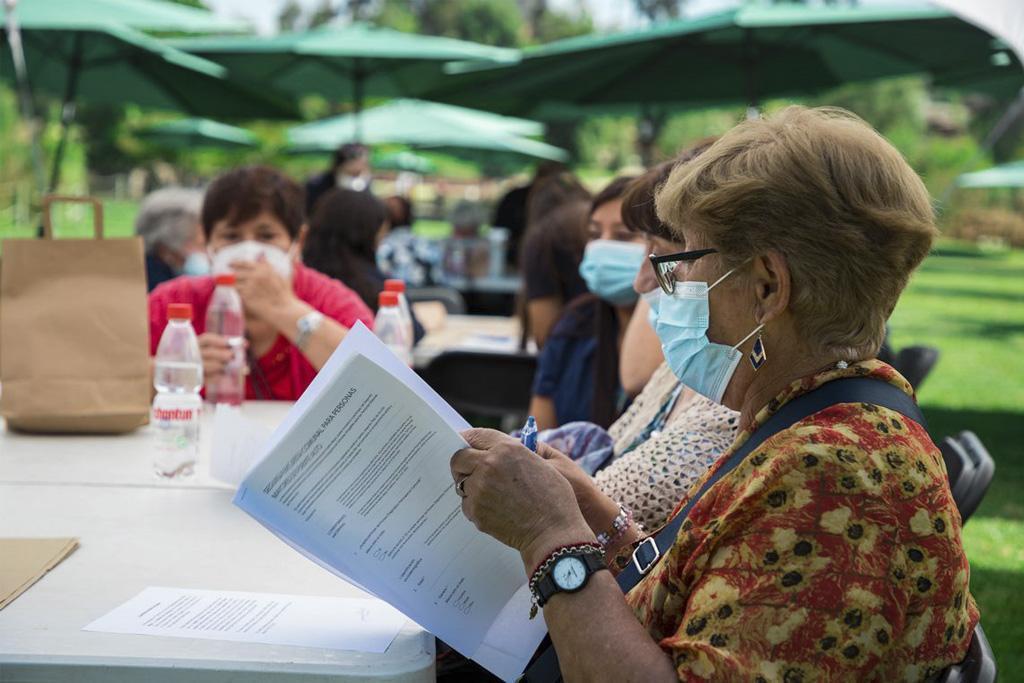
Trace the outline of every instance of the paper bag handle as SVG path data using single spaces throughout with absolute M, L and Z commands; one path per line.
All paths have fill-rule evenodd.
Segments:
M 51 208 L 54 203 L 68 203 L 91 204 L 93 211 L 93 218 L 94 238 L 103 239 L 103 209 L 102 204 L 96 197 L 49 194 L 42 198 L 42 219 L 43 235 L 45 239 L 53 239 Z

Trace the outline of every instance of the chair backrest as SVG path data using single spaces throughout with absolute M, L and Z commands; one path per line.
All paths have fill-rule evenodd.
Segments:
M 970 517 L 977 508 L 988 489 L 994 476 L 995 462 L 974 432 L 964 431 L 954 437 L 946 437 L 939 445 L 946 467 L 952 495 L 964 522 Z
M 457 315 L 466 314 L 466 305 L 463 295 L 457 290 L 449 287 L 437 286 L 423 287 L 410 288 L 406 290 L 406 297 L 410 303 L 430 301 L 436 301 L 443 304 L 448 314 Z
M 446 351 L 434 358 L 421 374 L 427 382 L 433 388 L 460 413 L 499 418 L 510 416 L 525 416 L 528 411 L 532 392 L 533 377 L 536 369 L 536 356 L 526 353 L 509 354 L 468 351 Z
M 927 346 L 910 346 L 902 349 L 897 353 L 892 363 L 893 367 L 917 390 L 934 367 L 938 361 L 940 354 L 938 348 Z
M 994 654 L 980 623 L 976 625 L 968 651 L 963 661 L 949 667 L 937 677 L 936 683 L 994 683 L 997 678 L 997 666 Z

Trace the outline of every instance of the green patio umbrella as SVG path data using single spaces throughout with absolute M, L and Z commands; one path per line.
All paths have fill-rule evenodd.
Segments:
M 413 95 L 443 77 L 443 63 L 455 60 L 506 62 L 517 59 L 518 51 L 498 48 L 448 38 L 411 34 L 357 23 L 348 26 L 328 25 L 307 31 L 271 36 L 231 36 L 185 39 L 172 42 L 177 47 L 220 63 L 242 79 L 269 85 L 296 96 L 319 94 L 335 102 L 352 101 L 357 112 L 361 110 L 366 97 L 405 97 Z
M 56 188 L 68 128 L 74 116 L 74 104 L 79 102 L 124 103 L 229 119 L 278 118 L 299 118 L 294 105 L 263 91 L 229 81 L 224 67 L 174 48 L 145 34 L 117 23 L 116 17 L 97 14 L 86 18 L 66 17 L 39 11 L 28 12 L 24 22 L 19 4 L 16 15 L 25 62 L 27 82 L 33 93 L 45 93 L 60 98 L 64 104 L 62 120 L 63 132 L 55 155 L 49 188 Z M 0 37 L 0 79 L 11 74 L 10 17 L 4 16 L 9 26 Z M 78 0 L 83 6 L 95 0 Z
M 340 144 L 354 140 L 361 133 L 362 141 L 371 144 L 402 144 L 423 148 L 473 149 L 562 161 L 569 157 L 565 150 L 522 136 L 518 131 L 526 130 L 529 122 L 437 103 L 406 99 L 393 101 L 367 110 L 360 115 L 348 114 L 294 127 L 288 130 L 288 149 L 293 152 L 326 152 L 335 150 Z
M 1024 188 L 1024 160 L 1002 164 L 985 170 L 961 174 L 956 180 L 956 186 L 962 188 Z
M 140 129 L 136 135 L 148 142 L 166 147 L 177 148 L 205 147 L 228 148 L 253 148 L 258 146 L 258 139 L 254 134 L 246 129 L 203 118 L 185 118 L 153 124 Z
M 51 26 L 58 21 L 70 25 L 78 26 L 90 24 L 100 27 L 115 24 L 145 31 L 201 34 L 214 33 L 243 32 L 251 29 L 245 22 L 222 18 L 208 11 L 164 0 L 17 0 L 16 7 L 17 19 L 23 28 L 43 26 Z
M 941 9 L 925 7 L 858 6 L 848 7 L 749 4 L 722 13 L 662 23 L 643 30 L 603 36 L 583 36 L 525 50 L 519 63 L 505 66 L 451 65 L 452 78 L 424 95 L 431 99 L 509 114 L 533 116 L 545 106 L 600 108 L 625 106 L 705 106 L 743 103 L 754 106 L 766 98 L 807 95 L 847 83 L 918 72 L 942 73 L 948 70 L 986 67 L 993 51 L 990 35 Z
M 436 166 L 431 159 L 407 150 L 403 151 L 380 154 L 374 154 L 372 160 L 373 167 L 377 169 L 412 172 L 425 175 L 436 172 Z

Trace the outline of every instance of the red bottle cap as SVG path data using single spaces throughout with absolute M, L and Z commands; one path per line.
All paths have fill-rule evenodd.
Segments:
M 228 273 L 217 274 L 214 278 L 216 285 L 221 286 L 219 285 L 234 286 L 236 283 L 236 275 L 232 272 L 226 272 Z
M 167 313 L 170 320 L 187 320 L 191 321 L 193 314 L 193 309 L 191 304 L 185 303 L 172 303 L 168 305 Z
M 405 281 L 398 279 L 386 279 L 384 285 L 384 291 L 399 293 L 404 293 L 406 289 Z
M 382 291 L 379 295 L 379 306 L 383 307 L 388 306 L 398 306 L 398 293 L 391 291 Z

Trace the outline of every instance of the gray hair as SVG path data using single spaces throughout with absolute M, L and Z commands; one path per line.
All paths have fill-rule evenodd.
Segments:
M 179 252 L 198 228 L 203 195 L 202 190 L 177 187 L 169 187 L 151 192 L 142 202 L 134 224 L 135 233 L 143 238 L 146 254 L 150 253 L 161 244 Z

